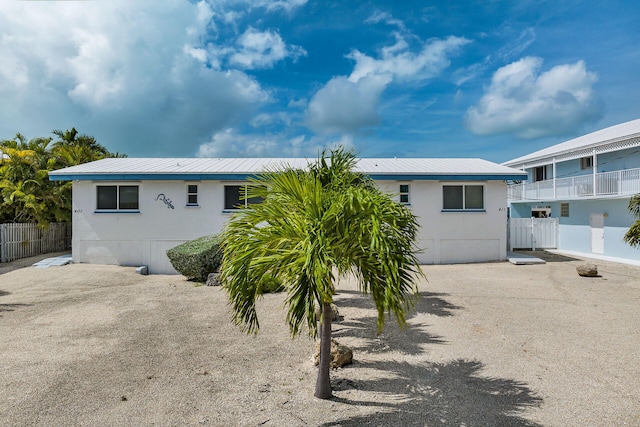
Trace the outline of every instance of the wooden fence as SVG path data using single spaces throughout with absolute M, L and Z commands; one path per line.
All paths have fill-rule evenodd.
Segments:
M 17 259 L 49 253 L 65 251 L 71 249 L 71 225 L 64 223 L 52 223 L 46 228 L 39 227 L 35 224 L 8 223 L 6 224 L 0 224 L 0 258 L 1 262 L 9 262 Z

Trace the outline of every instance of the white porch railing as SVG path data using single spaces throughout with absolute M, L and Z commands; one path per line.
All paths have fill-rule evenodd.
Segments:
M 591 175 L 585 175 L 567 178 L 561 178 L 536 182 L 510 185 L 508 189 L 508 200 L 558 200 L 575 199 L 587 197 L 627 195 L 640 194 L 640 168 L 636 168 L 596 174 L 595 178 Z

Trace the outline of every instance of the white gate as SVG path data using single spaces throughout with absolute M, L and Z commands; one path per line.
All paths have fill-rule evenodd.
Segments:
M 559 218 L 511 218 L 509 221 L 509 246 L 511 250 L 516 249 L 553 249 L 557 248 L 557 242 Z

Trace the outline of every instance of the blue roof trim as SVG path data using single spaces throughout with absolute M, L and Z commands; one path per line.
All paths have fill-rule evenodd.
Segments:
M 426 175 L 405 175 L 397 174 L 399 175 L 369 174 L 375 180 L 395 180 L 400 181 L 423 180 L 454 181 L 468 181 L 472 180 L 474 181 L 497 180 L 520 180 L 529 175 L 525 174 L 489 174 L 485 175 L 481 174 L 448 174 Z
M 96 173 L 92 174 L 68 174 L 50 175 L 49 179 L 53 181 L 72 180 L 107 181 L 131 181 L 154 180 L 235 180 L 242 181 L 256 174 L 189 174 L 175 173 L 159 174 L 137 173 Z
M 206 180 L 229 181 L 242 181 L 257 175 L 248 173 L 232 174 L 195 174 L 173 173 L 160 174 L 138 173 L 96 173 L 92 174 L 50 174 L 48 178 L 52 181 L 78 180 L 101 181 L 132 181 L 155 180 Z M 423 180 L 454 181 L 475 181 L 498 180 L 521 180 L 527 177 L 527 173 L 515 174 L 448 174 L 426 175 L 400 174 L 369 174 L 373 179 L 378 181 L 389 180 L 400 181 Z

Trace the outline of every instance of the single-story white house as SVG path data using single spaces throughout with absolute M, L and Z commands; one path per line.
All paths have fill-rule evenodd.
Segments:
M 73 262 L 138 266 L 147 265 L 150 273 L 165 274 L 175 273 L 166 255 L 167 250 L 181 243 L 201 236 L 220 232 L 239 204 L 252 201 L 241 201 L 241 195 L 248 178 L 276 165 L 303 168 L 316 159 L 284 158 L 110 158 L 50 172 L 50 180 L 71 180 L 73 184 L 73 225 L 72 252 Z M 357 170 L 369 174 L 383 190 L 393 195 L 398 202 L 410 206 L 420 223 L 419 241 L 419 261 L 426 264 L 479 262 L 505 260 L 507 247 L 507 181 L 526 179 L 525 172 L 480 159 L 387 158 L 383 159 L 363 158 L 357 161 Z

